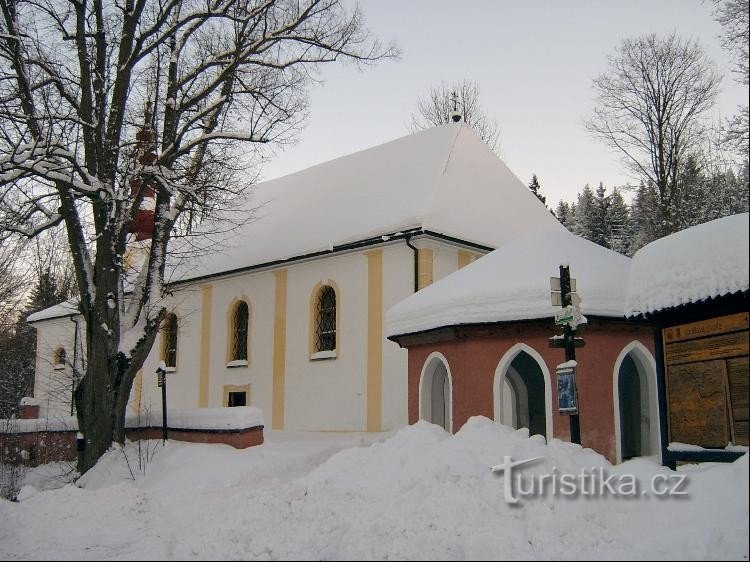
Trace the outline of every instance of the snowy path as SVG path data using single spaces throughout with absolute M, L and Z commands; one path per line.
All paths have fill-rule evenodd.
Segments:
M 517 507 L 504 502 L 503 480 L 488 469 L 510 455 L 515 459 L 545 457 L 523 473 L 577 472 L 583 467 L 602 467 L 616 474 L 631 472 L 644 481 L 671 472 L 645 459 L 612 467 L 595 452 L 557 441 L 547 443 L 475 417 L 454 437 L 424 422 L 386 437 L 361 434 L 302 434 L 269 432 L 267 445 L 239 452 L 228 447 L 170 442 L 134 483 L 127 473 L 121 452 L 110 453 L 78 487 L 72 486 L 34 494 L 25 489 L 21 503 L 0 502 L 0 558 L 7 559 L 502 559 L 537 558 L 613 559 L 620 558 L 653 559 L 748 559 L 748 456 L 733 464 L 691 468 L 687 499 L 525 497 Z M 374 439 L 390 437 L 370 446 Z

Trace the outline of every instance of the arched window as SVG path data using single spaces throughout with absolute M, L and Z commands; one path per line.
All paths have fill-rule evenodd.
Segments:
M 64 368 L 66 360 L 66 350 L 62 347 L 60 347 L 55 350 L 53 360 L 53 365 L 55 369 L 60 369 Z
M 164 320 L 164 328 L 163 347 L 162 354 L 166 367 L 171 368 L 176 368 L 177 347 L 178 333 L 178 324 L 176 314 L 168 314 Z
M 230 356 L 230 361 L 248 361 L 248 355 L 249 317 L 249 308 L 247 302 L 240 300 L 235 304 L 232 314 L 232 338 Z
M 319 291 L 316 304 L 315 339 L 315 351 L 318 352 L 336 350 L 336 294 L 334 288 L 329 285 L 323 285 Z

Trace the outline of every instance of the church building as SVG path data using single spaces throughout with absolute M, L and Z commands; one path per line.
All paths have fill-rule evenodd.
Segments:
M 208 253 L 175 265 L 166 304 L 169 312 L 160 335 L 135 382 L 130 403 L 132 413 L 160 410 L 160 396 L 155 372 L 161 361 L 167 366 L 168 406 L 182 408 L 249 405 L 263 409 L 266 426 L 274 429 L 379 431 L 395 429 L 407 423 L 407 352 L 385 337 L 385 311 L 410 295 L 517 238 L 539 230 L 565 234 L 559 222 L 490 149 L 462 122 L 426 130 L 256 186 L 244 212 L 254 217 Z M 81 321 L 74 304 L 65 303 L 33 315 L 28 319 L 38 330 L 35 395 L 46 417 L 71 414 L 73 365 L 80 370 L 85 358 Z

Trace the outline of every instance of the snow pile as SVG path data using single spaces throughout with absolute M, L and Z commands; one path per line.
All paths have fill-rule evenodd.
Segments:
M 170 429 L 213 430 L 228 430 L 245 429 L 264 425 L 262 410 L 255 407 L 219 407 L 216 408 L 168 409 L 167 413 L 168 417 L 167 424 Z M 162 414 L 160 409 L 150 412 L 148 416 L 142 415 L 127 415 L 125 424 L 127 428 L 132 428 L 152 426 L 162 426 Z
M 63 417 L 23 419 L 0 420 L 0 427 L 4 433 L 23 433 L 46 432 L 55 432 L 78 431 L 78 422 L 76 416 L 65 416 Z
M 570 265 L 571 276 L 577 280 L 577 293 L 581 298 L 581 313 L 593 315 L 622 317 L 625 299 L 630 259 L 565 231 L 554 229 L 538 231 L 515 240 L 395 305 L 387 313 L 387 335 L 412 333 L 450 325 L 507 321 L 552 317 L 561 309 L 552 305 L 550 299 L 550 277 L 559 277 L 559 265 Z
M 719 219 L 684 230 L 651 243 L 638 251 L 633 258 L 625 312 L 627 316 L 643 314 L 740 291 L 747 291 L 750 285 L 748 260 L 750 232 L 749 214 L 745 213 Z
M 265 445 L 238 452 L 227 446 L 171 443 L 157 451 L 145 473 L 124 481 L 116 472 L 124 466 L 122 450 L 109 453 L 78 485 L 40 493 L 25 493 L 19 505 L 0 501 L 0 556 L 4 558 L 179 559 L 641 559 L 746 559 L 748 555 L 748 455 L 729 465 L 705 465 L 683 469 L 688 478 L 685 497 L 585 497 L 523 496 L 517 505 L 508 505 L 504 495 L 504 477 L 489 470 L 509 456 L 516 460 L 543 457 L 540 461 L 514 469 L 526 478 L 536 474 L 574 474 L 601 469 L 616 476 L 633 475 L 645 490 L 655 476 L 666 478 L 676 474 L 647 460 L 636 460 L 614 467 L 593 451 L 554 440 L 548 446 L 541 437 L 528 438 L 525 430 L 514 431 L 483 418 L 473 418 L 454 436 L 423 422 L 404 429 L 385 441 L 332 454 L 343 445 L 361 445 L 353 435 L 291 437 L 272 432 Z

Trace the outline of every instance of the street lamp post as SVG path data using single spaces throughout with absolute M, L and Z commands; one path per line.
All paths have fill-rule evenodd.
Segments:
M 158 386 L 161 388 L 162 400 L 162 429 L 163 443 L 166 443 L 167 439 L 167 395 L 166 397 L 167 385 L 166 378 L 167 370 L 163 360 L 159 365 L 156 370 Z

